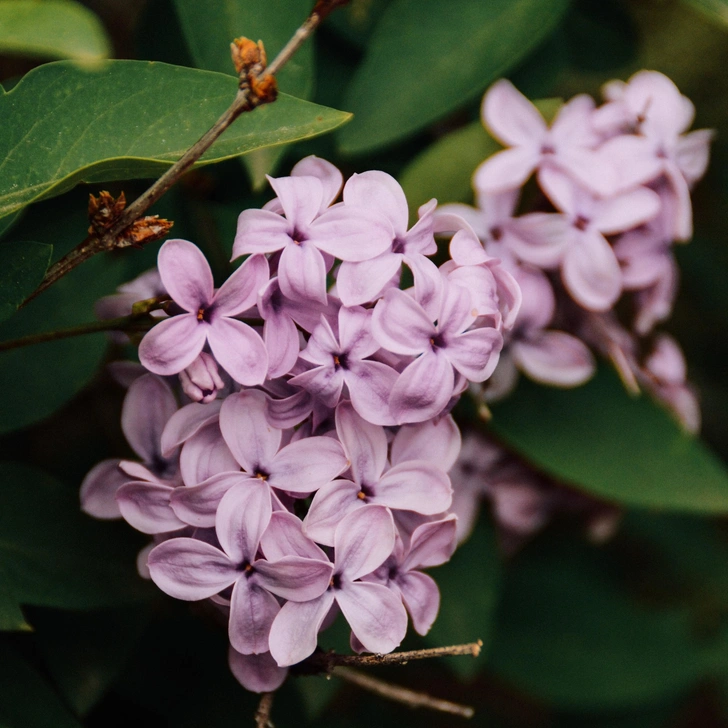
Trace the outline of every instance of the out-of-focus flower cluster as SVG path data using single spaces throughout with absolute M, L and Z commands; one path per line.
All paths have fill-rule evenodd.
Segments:
M 676 341 L 654 328 L 670 316 L 679 283 L 672 245 L 688 241 L 692 234 L 691 188 L 706 171 L 712 130 L 688 131 L 694 118 L 694 106 L 665 75 L 643 70 L 626 82 L 612 81 L 603 88 L 605 102 L 599 107 L 588 95 L 577 96 L 562 106 L 549 126 L 537 108 L 504 79 L 493 85 L 483 98 L 482 123 L 506 148 L 482 162 L 472 178 L 478 207 L 448 204 L 435 211 L 436 227 L 454 232 L 449 248 L 454 263 L 461 266 L 495 258 L 520 284 L 523 302 L 513 327 L 505 333 L 505 344 L 496 372 L 474 395 L 486 401 L 500 400 L 514 389 L 519 371 L 540 383 L 567 388 L 583 384 L 595 373 L 594 351 L 611 360 L 630 390 L 644 389 L 669 408 L 687 431 L 697 432 L 701 420 L 696 394 L 687 381 L 685 359 Z M 613 509 L 546 480 L 491 441 L 468 434 L 462 456 L 453 472 L 460 539 L 466 536 L 480 495 L 491 501 L 504 546 L 513 547 L 538 530 L 559 510 L 583 515 L 594 539 L 609 535 L 617 518 Z
M 297 164 L 290 176 L 269 180 L 277 196 L 262 209 L 241 213 L 233 252 L 245 262 L 217 289 L 203 253 L 189 241 L 171 239 L 160 248 L 157 274 L 146 274 L 100 304 L 100 316 L 127 314 L 133 299 L 157 298 L 166 313 L 140 341 L 140 370 L 117 368 L 118 378 L 131 381 L 122 412 L 122 429 L 141 462 L 111 460 L 100 463 L 86 476 L 81 493 L 83 509 L 98 518 L 122 518 L 154 540 L 140 555 L 139 566 L 164 592 L 182 600 L 205 600 L 228 617 L 231 668 L 243 685 L 258 692 L 277 688 L 291 666 L 315 652 L 319 634 L 341 611 L 350 626 L 352 649 L 387 654 L 402 642 L 409 617 L 416 632 L 427 633 L 436 616 L 440 597 L 435 581 L 420 570 L 447 562 L 456 544 L 456 517 L 449 513 L 453 493 L 448 473 L 460 451 L 460 433 L 448 410 L 471 383 L 483 383 L 496 368 L 505 333 L 514 323 L 522 298 L 516 281 L 494 260 L 438 266 L 428 257 L 435 253 L 434 200 L 420 208 L 418 222 L 408 230 L 408 205 L 399 184 L 386 173 L 371 171 L 351 177 L 345 185 L 338 169 L 311 156 Z M 404 269 L 414 285 L 401 288 Z

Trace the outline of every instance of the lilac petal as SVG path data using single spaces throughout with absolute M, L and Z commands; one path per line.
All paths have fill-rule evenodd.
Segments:
M 473 310 L 472 298 L 469 291 L 461 286 L 447 285 L 444 290 L 442 304 L 438 320 L 438 331 L 442 334 L 456 335 L 465 330 L 474 323 L 478 312 Z
M 269 464 L 269 484 L 273 487 L 293 493 L 311 493 L 328 483 L 347 468 L 348 462 L 341 444 L 332 437 L 311 437 L 291 443 L 282 449 Z
M 473 185 L 479 192 L 492 194 L 520 188 L 531 175 L 537 166 L 539 159 L 538 151 L 533 148 L 525 147 L 508 149 L 498 152 L 490 157 L 477 168 L 473 177 Z
M 147 562 L 152 579 L 162 591 L 178 599 L 189 601 L 196 601 L 212 596 L 233 583 L 239 577 L 235 566 L 225 554 L 210 544 L 190 538 L 172 538 L 158 545 L 150 552 Z
M 246 655 L 237 652 L 234 648 L 230 647 L 228 654 L 228 661 L 231 672 L 242 686 L 249 691 L 257 693 L 274 692 L 285 682 L 288 672 L 287 668 L 279 668 L 269 652 Z
M 321 366 L 291 378 L 288 384 L 303 388 L 326 406 L 332 408 L 336 406 L 340 398 L 344 382 L 344 375 L 342 370 L 337 370 L 333 366 Z
M 500 332 L 492 328 L 483 328 L 464 332 L 449 342 L 445 351 L 452 365 L 471 382 L 484 382 L 492 373 L 498 363 L 498 356 L 503 344 L 503 338 Z
M 433 198 L 418 209 L 418 220 L 412 228 L 408 231 L 402 244 L 406 254 L 411 255 L 422 255 L 427 256 L 434 255 L 437 251 L 437 244 L 434 237 L 433 228 L 433 220 L 435 211 L 437 207 L 437 200 Z
M 291 228 L 301 230 L 307 229 L 318 214 L 323 202 L 323 186 L 320 180 L 314 177 L 292 177 L 273 178 L 268 175 L 268 181 L 275 192 L 281 204 L 286 217 L 290 224 Z
M 423 524 L 417 527 L 411 536 L 409 553 L 401 565 L 401 570 L 403 571 L 440 565 L 449 561 L 456 546 L 457 519 L 453 514 L 444 519 L 437 521 Z
M 267 210 L 249 209 L 242 212 L 238 219 L 237 230 L 233 247 L 233 259 L 248 253 L 254 254 L 258 253 L 262 254 L 274 252 L 283 249 L 292 242 L 289 234 L 290 224 L 285 218 L 278 214 Z
M 199 322 L 195 314 L 183 314 L 165 319 L 148 331 L 139 345 L 139 357 L 142 364 L 150 371 L 156 374 L 165 375 L 177 374 L 188 366 L 197 358 L 205 343 L 209 326 L 203 322 Z
M 269 360 L 268 378 L 277 378 L 290 372 L 297 360 L 300 349 L 299 333 L 293 320 L 287 314 L 282 314 L 267 319 L 264 324 L 263 337 Z
M 385 586 L 366 582 L 346 583 L 335 594 L 337 602 L 357 638 L 368 651 L 378 654 L 384 654 L 390 652 L 400 644 L 406 633 L 407 625 L 407 617 L 401 599 Z
M 464 288 L 469 294 L 472 307 L 470 321 L 474 323 L 476 318 L 485 316 L 496 325 L 500 326 L 501 316 L 498 304 L 498 294 L 496 288 L 496 282 L 490 267 L 483 265 L 475 266 L 471 265 L 456 267 L 448 272 L 452 262 L 448 262 L 441 270 L 446 274 L 448 283 Z
M 327 209 L 313 224 L 311 230 L 311 239 L 320 250 L 341 260 L 354 262 L 371 259 L 386 251 L 390 246 L 394 236 L 391 224 L 379 211 L 358 207 L 347 206 L 340 204 Z
M 339 169 L 329 162 L 314 155 L 310 155 L 297 163 L 291 171 L 291 176 L 304 176 L 315 177 L 321 182 L 323 194 L 320 212 L 333 203 L 341 190 L 343 183 L 343 176 Z
M 427 575 L 413 570 L 399 576 L 396 583 L 399 588 L 403 602 L 412 619 L 412 623 L 416 632 L 421 635 L 427 634 L 433 624 L 439 610 L 440 600 L 440 594 L 437 585 L 433 579 Z
M 522 289 L 513 275 L 499 265 L 495 265 L 491 270 L 497 285 L 498 297 L 498 304 L 503 317 L 502 324 L 502 328 L 507 331 L 513 328 L 518 317 L 523 301 Z
M 371 327 L 372 311 L 358 306 L 350 308 L 342 307 L 338 316 L 339 330 L 339 339 L 341 350 L 347 353 L 349 359 L 362 359 L 375 353 L 380 347 L 371 334 Z
M 426 515 L 441 514 L 449 508 L 452 500 L 452 490 L 449 478 L 443 471 L 426 461 L 408 461 L 394 466 L 383 475 L 376 488 L 376 502 L 394 509 L 409 510 Z
M 334 593 L 330 589 L 319 598 L 306 602 L 287 602 L 277 615 L 271 627 L 269 641 L 270 651 L 277 664 L 282 667 L 295 664 L 303 660 L 314 652 L 317 645 L 318 633 L 334 602 Z
M 172 391 L 166 382 L 155 375 L 148 374 L 140 377 L 132 383 L 125 398 L 122 410 L 121 425 L 125 436 L 131 447 L 142 459 L 145 463 L 153 463 L 161 457 L 161 439 L 163 430 L 167 422 L 177 410 L 177 403 Z
M 146 534 L 166 533 L 183 528 L 186 524 L 177 517 L 170 506 L 170 496 L 175 489 L 169 486 L 144 482 L 129 482 L 120 488 L 116 497 L 122 516 L 132 527 Z
M 570 178 L 592 192 L 602 197 L 606 197 L 615 194 L 619 188 L 619 176 L 616 166 L 612 160 L 600 153 L 584 148 L 569 146 L 558 157 L 558 164 Z M 539 183 L 541 178 L 539 174 Z
M 651 190 L 646 188 L 640 188 L 600 202 L 593 220 L 594 227 L 606 235 L 624 232 L 640 225 L 655 217 L 660 210 L 661 204 L 659 196 Z
M 304 390 L 283 399 L 275 399 L 267 398 L 266 405 L 266 416 L 270 424 L 274 427 L 280 429 L 286 429 L 294 427 L 302 422 L 311 413 L 312 407 L 311 396 L 309 392 Z
M 294 514 L 284 511 L 277 511 L 272 514 L 268 527 L 262 537 L 260 546 L 267 559 L 272 560 L 280 559 L 286 556 L 294 555 L 310 559 L 315 559 L 323 561 L 327 560 L 325 553 L 309 538 L 303 532 L 303 524 Z
M 654 154 L 654 144 L 644 136 L 621 134 L 604 143 L 600 148 L 600 155 L 612 160 L 617 169 L 619 181 L 619 189 L 626 190 L 651 181 L 659 176 L 663 167 L 662 160 Z
M 490 258 L 485 251 L 481 242 L 471 230 L 464 229 L 456 232 L 450 242 L 449 250 L 451 258 L 456 262 L 458 266 L 473 266 L 483 264 L 489 262 Z
M 452 416 L 449 415 L 438 420 L 402 426 L 395 436 L 391 446 L 391 461 L 393 465 L 411 460 L 426 460 L 436 465 L 446 472 L 453 466 L 460 452 L 462 441 L 460 431 Z
M 261 654 L 269 651 L 268 638 L 273 621 L 280 610 L 280 605 L 274 596 L 259 586 L 251 579 L 242 576 L 235 583 L 232 594 L 230 608 L 230 619 L 228 627 L 228 634 L 232 647 L 242 654 Z
M 368 505 L 354 511 L 343 518 L 336 529 L 334 543 L 336 558 L 336 573 L 348 580 L 352 581 L 372 572 L 382 564 L 393 552 L 395 540 L 395 528 L 391 513 L 386 507 L 375 505 Z
M 289 555 L 275 561 L 259 560 L 255 562 L 254 571 L 256 582 L 275 595 L 291 601 L 305 602 L 320 596 L 327 590 L 333 573 L 333 565 L 326 559 L 312 559 Z
M 406 197 L 399 183 L 390 175 L 381 171 L 373 170 L 358 174 L 353 174 L 349 179 L 344 187 L 343 198 L 345 204 L 359 206 L 378 211 L 388 219 L 396 236 L 403 236 L 407 230 L 409 210 Z
M 235 564 L 240 565 L 253 562 L 263 533 L 268 525 L 272 512 L 270 493 L 266 484 L 256 479 L 249 479 L 233 485 L 223 497 L 218 507 L 216 518 L 216 532 L 222 548 Z
M 563 256 L 568 238 L 567 234 L 570 223 L 565 215 L 552 213 L 530 213 L 513 220 L 503 235 L 503 245 L 523 260 L 543 268 L 550 268 L 559 264 Z
M 192 243 L 184 240 L 174 239 L 163 243 L 158 255 L 158 267 L 163 286 L 174 301 L 187 311 L 196 314 L 200 307 L 207 307 L 212 301 L 214 290 L 214 282 L 208 262 L 199 248 Z
M 324 260 L 321 253 L 311 241 L 307 240 L 297 244 L 292 243 L 284 249 L 279 262 L 278 274 L 280 287 L 285 296 L 293 300 L 312 300 L 324 304 L 327 300 L 326 271 Z
M 483 99 L 481 114 L 483 122 L 498 140 L 510 146 L 527 145 L 535 145 L 546 133 L 547 129 L 546 124 L 538 110 L 509 80 L 501 79 L 490 87 Z
M 692 216 L 692 207 L 690 191 L 686 181 L 675 165 L 669 163 L 664 171 L 669 182 L 670 191 L 668 195 L 670 200 L 669 204 L 673 219 L 671 232 L 676 241 L 688 241 L 692 236 L 693 227 Z
M 225 472 L 239 471 L 239 464 L 230 451 L 221 434 L 217 423 L 215 422 L 204 427 L 184 444 L 180 456 L 180 469 L 183 481 L 186 486 L 196 486 L 214 475 Z
M 320 488 L 315 495 L 303 523 L 305 534 L 318 543 L 324 545 L 333 546 L 336 529 L 342 519 L 349 513 L 365 505 L 364 501 L 358 498 L 360 486 L 348 480 L 337 480 Z
M 176 516 L 185 523 L 192 526 L 210 528 L 215 526 L 217 509 L 221 500 L 230 488 L 244 480 L 250 480 L 245 474 L 237 472 L 229 472 L 213 476 L 198 485 L 175 488 L 170 500 L 170 504 Z
M 351 404 L 344 402 L 337 407 L 336 414 L 336 431 L 349 460 L 354 482 L 360 485 L 364 483 L 372 484 L 378 481 L 387 463 L 387 454 L 388 446 L 386 433 L 382 427 L 371 424 L 357 414 Z
M 400 424 L 423 421 L 434 417 L 442 411 L 452 396 L 455 380 L 452 366 L 441 349 L 436 352 L 427 353 L 416 359 L 401 373 L 392 390 L 390 401 L 390 406 L 393 417 Z
M 615 303 L 621 293 L 621 276 L 620 269 L 612 248 L 597 231 L 587 232 L 580 235 L 578 241 L 570 246 L 562 265 L 562 276 L 564 284 L 571 295 L 582 307 L 593 311 L 605 311 Z
M 127 476 L 125 483 L 131 480 L 139 480 L 147 482 L 163 482 L 153 473 L 146 467 L 140 463 L 134 461 L 122 460 L 117 462 L 119 470 Z
M 377 425 L 388 426 L 397 424 L 389 405 L 389 398 L 399 375 L 396 370 L 380 362 L 367 360 L 350 364 L 349 371 L 345 373 L 345 379 L 353 407 L 365 420 Z
M 710 129 L 701 129 L 689 133 L 679 138 L 677 144 L 675 153 L 676 163 L 690 185 L 695 182 L 704 175 L 708 165 L 710 152 L 709 145 L 715 136 L 715 131 Z
M 595 370 L 595 363 L 593 355 L 583 342 L 567 333 L 559 331 L 544 331 L 535 337 L 514 341 L 511 348 L 512 354 L 518 366 L 534 380 L 546 384 L 567 387 L 579 386 L 591 378 Z
M 266 419 L 266 407 L 267 399 L 264 393 L 256 390 L 247 390 L 231 395 L 224 401 L 220 414 L 220 427 L 222 434 L 232 453 L 238 462 L 251 476 L 255 476 L 258 469 L 267 470 L 279 449 L 281 441 L 281 431 L 271 426 Z
M 174 412 L 168 420 L 161 435 L 161 454 L 167 458 L 174 450 L 195 434 L 203 427 L 218 418 L 222 400 L 216 400 L 207 404 L 193 403 L 187 405 Z
M 386 251 L 369 260 L 357 262 L 342 262 L 337 277 L 337 291 L 342 303 L 346 306 L 360 305 L 375 300 L 378 295 L 400 270 L 402 255 Z
M 249 257 L 225 282 L 216 293 L 214 299 L 215 310 L 220 315 L 233 317 L 239 315 L 251 307 L 257 300 L 258 291 L 267 283 L 269 276 L 269 267 L 268 262 L 264 255 L 256 254 Z
M 80 491 L 81 508 L 86 513 L 96 518 L 103 519 L 119 519 L 121 515 L 115 496 L 119 488 L 125 483 L 129 481 L 129 477 L 119 470 L 119 459 L 109 459 L 102 461 L 92 468 L 83 480 Z
M 430 319 L 421 306 L 402 290 L 390 289 L 375 307 L 372 322 L 372 333 L 381 346 L 394 353 L 416 356 L 426 350 L 430 349 L 430 338 L 435 334 L 435 328 Z
M 248 325 L 240 321 L 222 316 L 209 327 L 208 339 L 212 352 L 218 362 L 234 380 L 247 386 L 253 386 L 262 383 L 265 379 L 268 368 L 268 358 L 264 343 L 259 335 Z
M 443 279 L 437 266 L 427 257 L 420 255 L 408 253 L 404 259 L 405 264 L 409 267 L 412 273 L 414 282 L 414 298 L 428 315 L 431 320 L 435 320 L 439 314 L 443 292 Z
M 340 345 L 329 321 L 324 316 L 320 316 L 320 321 L 313 331 L 308 344 L 301 354 L 301 358 L 313 364 L 328 366 L 333 365 L 333 355 L 340 352 Z

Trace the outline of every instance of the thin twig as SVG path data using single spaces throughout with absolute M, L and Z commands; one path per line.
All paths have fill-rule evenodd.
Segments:
M 0 352 L 8 350 L 45 342 L 99 332 L 118 330 L 131 331 L 145 331 L 150 328 L 149 324 L 155 322 L 146 316 L 132 315 L 113 319 L 89 323 L 63 329 L 40 333 L 0 342 Z
M 210 147 L 225 130 L 244 112 L 253 110 L 256 106 L 268 101 L 255 96 L 249 84 L 241 87 L 231 105 L 205 134 L 141 195 L 122 212 L 106 234 L 100 237 L 92 235 L 49 268 L 40 285 L 26 300 L 23 305 L 34 298 L 81 263 L 99 252 L 119 247 L 117 239 L 121 233 L 139 218 L 175 184 Z M 341 0 L 319 0 L 310 15 L 272 62 L 253 79 L 259 83 L 278 72 L 291 58 L 333 8 L 342 4 Z
M 347 667 L 337 667 L 332 674 L 378 695 L 401 703 L 411 708 L 426 708 L 466 718 L 472 718 L 474 714 L 474 708 L 433 697 L 425 693 L 415 691 L 383 681 Z
M 273 724 L 270 719 L 270 715 L 272 707 L 274 695 L 273 691 L 262 694 L 255 716 L 255 722 L 256 728 L 274 728 Z
M 384 654 L 362 655 L 342 655 L 334 653 L 316 653 L 305 660 L 307 667 L 317 668 L 322 672 L 331 672 L 335 666 L 360 666 L 398 664 L 406 664 L 413 660 L 425 659 L 446 656 L 469 655 L 475 657 L 479 656 L 482 646 L 482 640 L 476 642 L 458 645 Z

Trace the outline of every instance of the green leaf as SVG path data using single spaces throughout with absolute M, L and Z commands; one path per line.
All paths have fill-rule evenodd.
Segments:
M 184 36 L 196 66 L 202 69 L 236 75 L 230 56 L 230 42 L 235 38 L 243 36 L 255 41 L 262 38 L 269 62 L 273 60 L 307 16 L 311 8 L 309 0 L 213 0 L 203 3 L 193 0 L 174 0 Z M 307 41 L 276 76 L 281 91 L 303 99 L 310 99 L 313 89 L 314 68 L 313 44 Z M 251 152 L 242 159 L 249 173 L 253 189 L 258 190 L 266 185 L 265 175 L 273 171 L 285 152 L 281 147 Z
M 157 63 L 118 60 L 83 66 L 69 61 L 43 65 L 27 74 L 12 91 L 0 97 L 0 112 L 4 121 L 0 140 L 0 218 L 10 214 L 32 202 L 62 193 L 81 181 L 90 182 L 157 176 L 180 157 L 216 120 L 236 96 L 237 80 L 222 74 Z M 350 115 L 281 94 L 277 101 L 242 115 L 201 159 L 200 165 L 220 161 L 258 149 L 312 137 L 336 128 L 348 119 Z
M 702 13 L 714 22 L 728 28 L 728 0 L 684 0 L 684 2 Z
M 0 641 L 0 727 L 5 728 L 82 728 L 81 724 L 74 718 L 58 696 L 38 671 L 4 641 Z
M 441 204 L 457 202 L 472 203 L 473 199 L 471 180 L 476 168 L 487 158 L 503 148 L 485 129 L 478 120 L 442 137 L 420 154 L 405 168 L 400 176 L 400 181 L 408 200 L 410 211 L 415 220 L 417 208 L 434 197 Z M 560 99 L 544 99 L 534 102 L 546 119 L 551 119 L 562 102 Z
M 565 390 L 543 387 L 524 379 L 512 396 L 502 403 L 493 406 L 492 430 L 504 442 L 546 473 L 598 496 L 625 505 L 700 513 L 728 513 L 728 473 L 720 461 L 698 440 L 684 433 L 668 414 L 647 396 L 629 397 L 613 370 L 602 367 L 593 380 L 581 387 Z
M 0 410 L 0 433 L 20 428 L 47 417 L 73 397 L 91 378 L 100 365 L 107 347 L 108 336 L 100 333 L 22 347 L 0 353 L 0 386 L 5 392 Z M 126 278 L 125 259 L 99 255 L 87 261 L 57 282 L 41 295 L 0 325 L 0 340 L 8 340 L 36 333 L 55 330 L 94 321 L 93 305 L 99 297 L 112 292 Z M 72 217 L 62 214 L 54 204 L 48 212 L 50 224 L 55 226 L 58 246 L 61 251 L 69 238 L 75 241 L 83 236 L 87 222 L 82 214 Z M 32 229 L 33 237 L 46 237 L 51 232 L 45 232 L 36 224 Z M 27 232 L 29 227 L 24 225 L 21 233 Z
M 570 709 L 600 710 L 642 706 L 674 695 L 695 683 L 710 666 L 714 640 L 701 641 L 694 637 L 690 615 L 683 610 L 672 608 L 659 608 L 638 602 L 613 577 L 618 568 L 596 549 L 565 538 L 540 539 L 518 556 L 506 576 L 489 666 L 500 676 L 540 698 Z
M 13 590 L 10 584 L 8 576 L 2 568 L 0 568 L 0 631 L 28 631 L 32 629 L 27 623 L 21 610 Z
M 85 716 L 107 691 L 115 679 L 119 676 L 137 644 L 148 619 L 146 609 L 118 609 L 87 612 L 76 612 L 61 610 L 36 610 L 33 619 L 36 642 L 54 681 L 66 701 L 77 715 Z
M 48 267 L 53 248 L 51 245 L 33 242 L 11 242 L 0 244 L 0 321 L 7 319 L 16 311 L 18 307 L 35 289 L 41 281 Z
M 78 609 L 95 608 L 137 601 L 147 594 L 147 585 L 136 575 L 135 562 L 137 540 L 123 523 L 113 524 L 95 521 L 80 511 L 77 493 L 41 471 L 21 464 L 0 462 L 0 567 L 17 603 Z
M 441 597 L 440 611 L 432 628 L 425 638 L 428 645 L 433 647 L 473 642 L 483 640 L 485 652 L 490 647 L 501 583 L 501 567 L 494 530 L 484 517 L 480 519 L 468 541 L 458 548 L 450 561 L 431 574 L 439 586 Z M 447 658 L 450 667 L 458 674 L 464 677 L 471 677 L 484 667 L 485 660 L 482 655 L 475 659 L 465 656 Z
M 7 0 L 0 3 L 0 53 L 54 59 L 96 60 L 109 57 L 111 48 L 104 27 L 96 15 L 80 3 L 69 0 L 45 0 L 41 2 L 34 0 Z
M 339 139 L 342 150 L 349 154 L 357 154 L 383 147 L 411 135 L 481 94 L 487 85 L 516 65 L 554 29 L 568 6 L 568 0 L 455 0 L 445 3 L 440 0 L 395 0 L 385 10 L 367 46 L 365 57 L 345 94 L 345 107 L 356 115 L 353 123 L 341 132 Z

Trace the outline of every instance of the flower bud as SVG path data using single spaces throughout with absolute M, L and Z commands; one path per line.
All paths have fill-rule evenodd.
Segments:
M 219 374 L 216 361 L 211 355 L 202 351 L 199 356 L 184 370 L 180 372 L 179 377 L 183 392 L 194 402 L 208 403 L 216 399 L 218 390 L 223 389 L 225 385 Z

